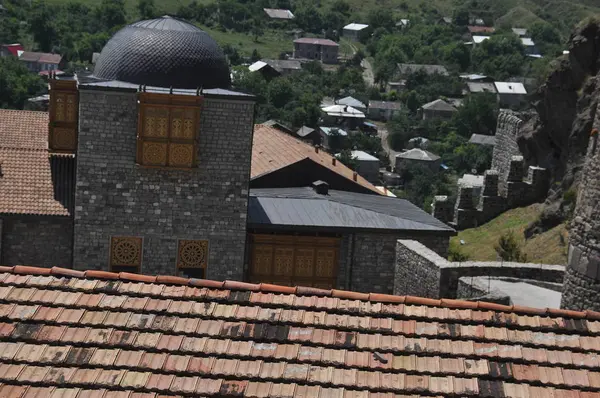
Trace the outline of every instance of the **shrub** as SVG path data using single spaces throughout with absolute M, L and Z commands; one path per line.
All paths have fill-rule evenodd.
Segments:
M 498 254 L 501 259 L 505 261 L 526 262 L 527 258 L 526 254 L 522 252 L 520 245 L 515 235 L 514 231 L 511 230 L 505 233 L 499 238 L 498 243 L 495 247 L 495 250 Z

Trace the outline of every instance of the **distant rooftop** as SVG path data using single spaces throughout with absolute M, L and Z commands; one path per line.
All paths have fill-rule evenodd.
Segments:
M 497 91 L 501 94 L 527 94 L 527 91 L 522 83 L 514 82 L 494 82 Z
M 461 186 L 482 187 L 484 183 L 484 176 L 482 175 L 464 174 L 458 181 L 458 185 Z
M 319 38 L 310 38 L 304 37 L 306 38 L 301 38 L 294 40 L 294 43 L 306 44 L 310 44 L 328 46 L 339 46 L 339 44 L 329 39 Z
M 469 143 L 473 144 L 480 145 L 494 146 L 496 142 L 496 137 L 494 136 L 485 135 L 477 134 L 473 134 L 470 138 Z
M 473 43 L 478 44 L 482 43 L 484 41 L 489 39 L 491 37 L 487 36 L 483 36 L 476 35 L 472 36 L 473 42 Z
M 365 24 L 355 23 L 351 23 L 343 27 L 344 30 L 360 31 L 368 27 L 370 25 Z
M 524 28 L 512 28 L 513 33 L 514 33 L 519 36 L 526 36 L 528 32 L 528 30 Z
M 333 117 L 340 117 L 361 118 L 365 118 L 364 113 L 350 106 L 346 105 L 330 105 L 332 106 L 322 107 L 322 111 Z
M 355 108 L 366 108 L 366 105 L 360 101 L 353 97 L 349 96 L 347 96 L 336 101 L 337 104 L 342 105 L 348 105 Z
M 378 157 L 373 156 L 366 152 L 359 150 L 352 150 L 351 153 L 352 158 L 357 160 L 364 161 L 379 161 Z
M 333 127 L 320 127 L 320 130 L 323 131 L 324 134 L 328 136 L 334 132 L 335 131 L 337 131 L 338 134 L 342 136 L 348 136 L 348 133 L 344 130 L 339 128 Z
M 421 108 L 426 110 L 443 111 L 452 112 L 456 112 L 457 110 L 456 108 L 445 101 L 441 99 L 436 100 L 423 105 Z
M 522 37 L 521 40 L 522 44 L 527 47 L 535 46 L 535 45 L 534 41 L 530 38 Z
M 287 20 L 292 19 L 295 17 L 293 13 L 290 10 L 286 9 L 278 9 L 264 8 L 265 13 L 271 18 L 274 19 L 283 19 Z
M 418 148 L 414 148 L 401 153 L 395 156 L 404 159 L 417 160 L 430 161 L 435 161 L 441 158 L 440 157 L 428 151 Z
M 469 90 L 469 92 L 474 93 L 488 92 L 492 93 L 496 93 L 496 88 L 494 83 L 490 82 L 467 82 L 467 86 Z
M 468 29 L 470 33 L 488 33 L 490 34 L 495 32 L 495 28 L 494 27 L 478 26 L 468 26 Z
M 306 126 L 302 126 L 298 131 L 297 129 L 296 135 L 298 135 L 300 137 L 304 137 L 310 134 L 315 131 L 314 129 Z

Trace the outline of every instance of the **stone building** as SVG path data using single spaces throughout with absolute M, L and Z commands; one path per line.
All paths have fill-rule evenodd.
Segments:
M 230 91 L 230 73 L 223 51 L 205 32 L 180 20 L 166 17 L 130 24 L 115 34 L 101 51 L 92 76 L 51 76 L 49 112 L 0 110 L 0 265 L 24 264 L 129 273 L 160 274 L 199 278 L 245 280 L 253 276 L 255 239 L 276 234 L 278 240 L 272 252 L 272 275 L 291 281 L 301 271 L 312 270 L 302 284 L 310 286 L 325 286 L 317 271 L 328 266 L 333 274 L 329 287 L 347 286 L 348 274 L 365 275 L 353 288 L 390 293 L 392 285 L 382 283 L 393 269 L 394 243 L 398 237 L 416 239 L 444 255 L 453 230 L 413 206 L 407 216 L 404 202 L 387 203 L 385 212 L 377 200 L 386 199 L 376 187 L 323 151 L 280 131 L 282 138 L 254 132 L 254 96 Z M 260 228 L 248 221 L 248 207 L 257 195 L 251 188 L 283 189 L 292 186 L 301 191 L 318 179 L 317 189 L 326 185 L 358 193 L 341 192 L 345 202 L 333 206 L 361 209 L 361 202 L 374 204 L 370 211 L 360 210 L 363 218 L 379 213 L 384 221 L 405 219 L 382 238 L 363 229 L 359 218 L 343 232 L 357 237 L 352 250 L 336 225 L 301 225 L 286 229 L 272 219 L 261 218 Z M 280 198 L 293 215 L 307 218 L 319 216 L 306 207 L 295 207 L 311 198 Z M 364 274 L 369 260 L 374 265 Z
M 339 44 L 329 39 L 315 38 L 300 38 L 295 40 L 294 41 L 294 50 L 293 57 L 320 61 L 325 64 L 337 64 L 338 62 Z
M 135 23 L 118 31 L 103 49 L 91 77 L 72 76 L 51 80 L 50 113 L 37 116 L 34 127 L 15 117 L 7 121 L 21 141 L 28 133 L 35 148 L 17 157 L 0 180 L 15 180 L 22 174 L 22 190 L 2 190 L 16 207 L 1 210 L 12 215 L 3 218 L 1 258 L 3 264 L 29 263 L 70 266 L 74 268 L 135 272 L 181 274 L 200 277 L 241 279 L 244 254 L 254 109 L 253 97 L 227 90 L 230 82 L 229 70 L 223 51 L 205 32 L 187 23 L 167 17 Z M 57 185 L 75 185 L 66 202 L 57 193 Z M 35 212 L 35 218 L 16 215 Z M 22 198 L 34 198 L 30 207 Z
M 569 246 L 567 271 L 564 281 L 563 293 L 561 307 L 569 309 L 585 309 L 600 311 L 600 181 L 599 177 L 600 171 L 600 146 L 598 130 L 594 128 L 590 140 L 576 207 L 569 234 L 570 238 Z

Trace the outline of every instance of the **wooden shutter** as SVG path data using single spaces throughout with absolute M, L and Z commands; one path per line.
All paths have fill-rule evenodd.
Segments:
M 50 151 L 74 153 L 77 149 L 78 127 L 79 101 L 78 91 L 76 81 L 72 80 L 62 80 L 50 79 L 50 86 L 49 121 L 49 136 L 48 143 Z

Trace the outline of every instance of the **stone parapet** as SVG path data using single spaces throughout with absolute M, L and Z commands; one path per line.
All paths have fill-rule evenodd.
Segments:
M 457 298 L 460 278 L 465 277 L 487 276 L 496 277 L 508 277 L 557 283 L 563 280 L 565 273 L 565 267 L 560 265 L 552 265 L 506 262 L 450 262 L 445 259 L 418 242 L 407 240 L 398 240 L 396 248 L 396 270 L 394 278 L 394 294 L 403 295 L 416 295 L 433 298 Z
M 445 223 L 450 223 L 453 218 L 454 206 L 449 200 L 448 196 L 435 196 L 433 200 L 432 207 L 432 216 L 441 221 Z

